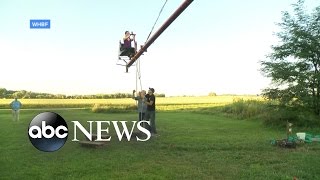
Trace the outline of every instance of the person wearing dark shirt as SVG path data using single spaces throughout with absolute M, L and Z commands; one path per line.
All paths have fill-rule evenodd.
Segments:
M 128 32 L 130 31 L 125 31 L 125 35 L 123 39 L 123 44 L 124 54 L 126 54 L 130 57 L 133 57 L 134 53 L 135 55 L 136 49 L 136 48 L 131 46 L 131 43 L 133 40 L 136 46 L 135 38 L 135 34 L 131 34 Z M 131 40 L 131 35 L 134 37 Z
M 157 133 L 156 129 L 155 116 L 155 106 L 156 100 L 154 94 L 155 91 L 154 88 L 149 88 L 148 93 L 146 96 L 146 100 L 145 104 L 147 105 L 147 109 L 145 117 L 146 117 L 146 120 L 150 120 L 150 131 L 152 135 L 158 134 Z

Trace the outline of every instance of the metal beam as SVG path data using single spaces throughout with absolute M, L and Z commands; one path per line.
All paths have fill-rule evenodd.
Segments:
M 194 1 L 192 0 L 185 0 L 179 7 L 167 20 L 150 38 L 140 50 L 134 55 L 126 66 L 126 70 L 128 73 L 128 68 L 141 56 L 144 51 L 145 53 L 145 51 L 165 30 L 183 11 Z

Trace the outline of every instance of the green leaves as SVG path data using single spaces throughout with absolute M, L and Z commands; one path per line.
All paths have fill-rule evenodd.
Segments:
M 320 75 L 319 71 L 320 67 L 320 6 L 315 8 L 312 13 L 308 14 L 304 7 L 304 0 L 298 0 L 297 4 L 293 4 L 294 12 L 295 13 L 283 12 L 282 22 L 277 24 L 281 27 L 281 31 L 276 33 L 276 35 L 280 40 L 279 44 L 272 46 L 272 53 L 268 55 L 268 59 L 261 62 L 262 67 L 261 70 L 266 77 L 271 77 L 274 88 L 268 88 L 264 90 L 264 94 L 267 98 L 279 100 L 281 104 L 288 105 L 295 105 L 304 106 L 312 109 L 316 114 L 320 115 Z

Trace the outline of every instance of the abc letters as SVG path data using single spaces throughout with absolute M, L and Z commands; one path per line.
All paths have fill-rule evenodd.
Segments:
M 41 124 L 41 130 L 39 126 L 32 126 L 29 130 L 29 136 L 32 138 L 42 138 L 42 135 L 45 138 L 51 138 L 55 135 L 59 138 L 63 138 L 67 137 L 68 133 L 67 134 L 68 129 L 65 126 L 61 125 L 59 126 L 55 129 L 51 126 L 50 125 L 46 126 L 46 122 L 44 121 L 42 121 Z M 60 134 L 60 133 L 62 129 L 64 133 Z M 47 134 L 47 132 L 49 129 L 49 134 Z M 34 133 L 35 132 L 37 133 Z

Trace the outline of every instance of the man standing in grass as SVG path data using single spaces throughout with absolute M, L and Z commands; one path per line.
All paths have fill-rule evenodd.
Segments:
M 19 112 L 22 105 L 20 102 L 21 101 L 16 100 L 18 99 L 16 97 L 15 100 L 10 103 L 10 104 L 12 111 L 13 121 L 19 121 Z
M 154 88 L 149 88 L 148 93 L 146 96 L 146 102 L 145 102 L 147 105 L 146 118 L 146 120 L 150 120 L 151 131 L 151 135 L 153 135 L 157 134 L 155 120 L 155 99 L 154 92 L 155 92 Z

